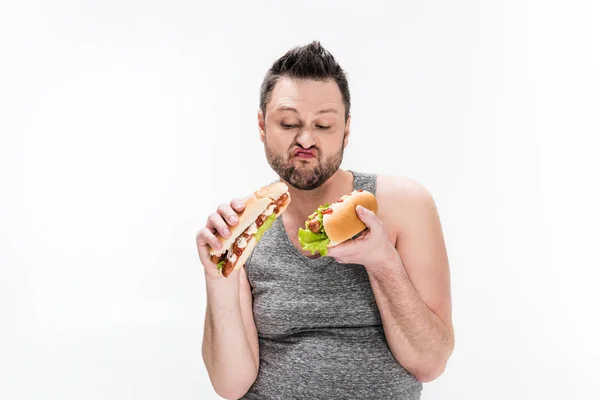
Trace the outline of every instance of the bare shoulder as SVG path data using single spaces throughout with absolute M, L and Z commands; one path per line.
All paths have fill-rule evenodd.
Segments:
M 405 219 L 404 217 L 415 214 L 415 212 L 435 212 L 435 203 L 431 192 L 420 182 L 412 178 L 401 176 L 379 175 L 377 178 L 377 198 L 384 215 L 392 218 L 392 223 L 399 218 Z
M 393 195 L 402 195 L 414 197 L 415 196 L 430 196 L 429 190 L 420 182 L 415 179 L 405 176 L 383 175 L 377 175 L 377 191 L 378 195 L 386 196 Z

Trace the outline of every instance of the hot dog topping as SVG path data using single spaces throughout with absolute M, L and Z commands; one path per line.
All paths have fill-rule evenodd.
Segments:
M 221 270 L 224 276 L 228 276 L 233 269 L 238 258 L 242 255 L 244 250 L 247 246 L 249 241 L 255 236 L 261 226 L 267 221 L 272 221 L 273 215 L 278 213 L 289 197 L 288 193 L 284 193 L 280 198 L 270 204 L 263 213 L 259 215 L 255 221 L 240 234 L 228 251 L 219 256 L 215 255 L 211 256 L 211 260 L 216 264 L 218 269 Z

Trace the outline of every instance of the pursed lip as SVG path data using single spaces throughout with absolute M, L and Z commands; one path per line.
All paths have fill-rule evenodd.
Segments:
M 315 157 L 315 152 L 312 150 L 308 149 L 296 148 L 293 153 L 294 155 L 302 158 L 306 158 Z

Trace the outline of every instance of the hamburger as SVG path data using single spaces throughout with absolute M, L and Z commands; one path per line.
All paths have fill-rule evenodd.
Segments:
M 228 277 L 233 271 L 242 267 L 258 242 L 264 234 L 272 225 L 276 218 L 287 208 L 291 201 L 287 185 L 282 182 L 276 182 L 256 190 L 250 197 L 243 200 L 246 208 L 241 213 L 237 213 L 238 224 L 230 228 L 231 235 L 226 239 L 217 233 L 217 238 L 222 245 L 222 250 L 217 250 L 209 246 L 209 253 L 218 270 L 224 277 Z
M 375 195 L 368 191 L 362 190 L 355 190 L 349 194 L 343 196 L 337 201 L 330 204 L 328 203 L 321 206 L 312 214 L 308 218 L 305 223 L 305 228 L 299 228 L 298 235 L 299 242 L 304 250 L 310 251 L 314 255 L 317 251 L 323 256 L 327 255 L 328 249 L 337 245 L 360 234 L 367 227 L 358 217 L 355 210 L 357 205 L 363 206 L 376 214 L 378 213 L 378 203 Z

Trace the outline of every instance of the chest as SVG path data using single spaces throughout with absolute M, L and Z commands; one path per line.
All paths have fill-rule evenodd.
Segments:
M 362 265 L 348 264 L 341 264 L 332 259 L 308 260 L 301 257 L 299 253 L 294 251 L 282 228 L 269 230 L 254 250 L 252 257 L 247 265 L 248 277 L 252 289 L 254 318 L 260 336 L 280 337 L 297 332 L 330 328 L 380 325 L 381 321 L 368 276 Z

